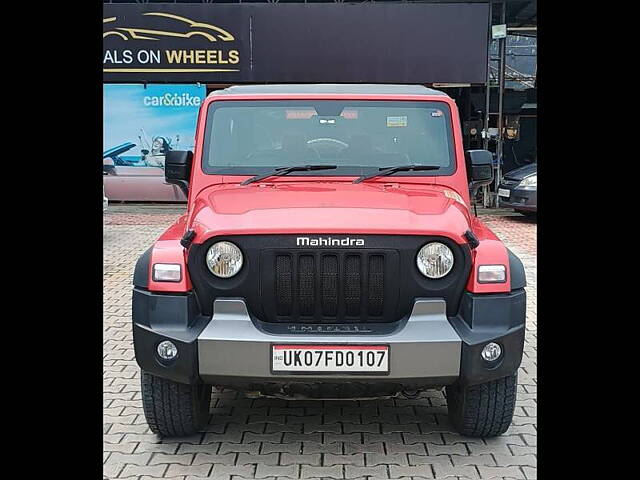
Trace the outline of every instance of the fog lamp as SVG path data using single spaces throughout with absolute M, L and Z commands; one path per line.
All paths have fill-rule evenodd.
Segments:
M 160 358 L 164 360 L 172 360 L 176 357 L 178 352 L 175 344 L 171 341 L 165 340 L 160 343 L 157 348 L 157 352 Z
M 501 347 L 497 343 L 491 342 L 484 346 L 481 352 L 481 355 L 483 359 L 489 362 L 493 362 L 497 360 L 501 355 Z

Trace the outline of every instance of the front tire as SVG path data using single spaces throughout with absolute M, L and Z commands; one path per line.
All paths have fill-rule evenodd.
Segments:
M 485 438 L 497 436 L 503 434 L 511 424 L 516 402 L 517 374 L 480 384 L 465 387 L 455 386 L 447 386 L 446 391 L 449 419 L 457 431 L 464 436 Z
M 164 437 L 185 436 L 191 435 L 201 430 L 207 424 L 212 389 L 210 385 L 199 384 L 191 385 L 179 383 L 153 375 L 142 370 L 141 375 L 141 384 L 143 408 L 148 425 L 153 432 Z

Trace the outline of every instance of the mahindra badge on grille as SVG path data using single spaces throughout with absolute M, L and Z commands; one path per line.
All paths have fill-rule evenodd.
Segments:
M 348 237 L 344 238 L 320 237 L 296 237 L 296 246 L 328 246 L 357 247 L 362 247 L 366 244 L 363 238 L 352 238 Z

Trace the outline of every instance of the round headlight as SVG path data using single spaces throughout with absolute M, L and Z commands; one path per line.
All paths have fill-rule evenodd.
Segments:
M 429 278 L 435 279 L 443 277 L 449 273 L 453 267 L 454 259 L 452 251 L 444 244 L 437 242 L 432 242 L 422 247 L 418 253 L 416 260 L 418 268 L 422 274 Z
M 235 244 L 225 241 L 213 244 L 209 249 L 206 256 L 206 262 L 207 266 L 212 273 L 218 277 L 223 278 L 228 278 L 237 274 L 240 270 L 243 264 L 243 256 L 241 251 Z

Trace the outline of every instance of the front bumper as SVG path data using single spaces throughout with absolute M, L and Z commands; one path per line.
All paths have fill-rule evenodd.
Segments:
M 511 194 L 507 197 L 499 196 L 499 202 L 500 206 L 525 211 L 537 211 L 537 187 L 515 188 L 511 185 L 507 184 L 501 184 L 498 189 L 505 190 L 509 190 Z
M 142 288 L 135 288 L 133 300 L 133 328 L 135 355 L 139 366 L 152 374 L 183 383 L 204 383 L 247 390 L 280 391 L 295 385 L 324 384 L 361 385 L 367 391 L 384 389 L 391 391 L 449 385 L 457 382 L 466 385 L 503 377 L 514 373 L 520 364 L 524 339 L 525 295 L 524 289 L 505 294 L 464 295 L 458 316 L 447 318 L 445 301 L 441 299 L 416 299 L 412 312 L 408 317 L 392 324 L 344 326 L 344 332 L 337 326 L 330 326 L 334 331 L 318 326 L 289 330 L 281 325 L 265 324 L 250 316 L 243 298 L 218 298 L 215 303 L 212 317 L 201 316 L 194 294 L 181 295 L 155 294 Z M 390 370 L 388 375 L 301 374 L 275 374 L 271 372 L 271 348 L 272 344 L 387 344 L 390 350 Z M 489 341 L 500 343 L 504 353 L 495 365 L 489 365 L 481 359 L 480 350 Z M 178 356 L 170 363 L 161 361 L 156 354 L 157 345 L 168 338 L 178 346 Z
M 243 380 L 254 382 L 269 379 L 279 382 L 308 381 L 309 375 L 272 374 L 270 366 L 272 344 L 298 344 L 302 345 L 348 343 L 352 345 L 385 344 L 390 345 L 390 374 L 383 377 L 383 381 L 412 381 L 431 378 L 437 381 L 455 380 L 459 371 L 461 340 L 447 320 L 444 301 L 435 299 L 417 299 L 410 317 L 383 336 L 374 332 L 339 334 L 277 334 L 261 331 L 253 322 L 242 299 L 217 299 L 214 304 L 213 318 L 198 337 L 198 354 L 200 377 L 207 383 L 225 383 Z M 354 380 L 354 375 L 338 374 L 313 374 L 313 379 Z M 359 381 L 381 381 L 380 375 L 357 374 Z

